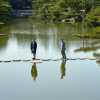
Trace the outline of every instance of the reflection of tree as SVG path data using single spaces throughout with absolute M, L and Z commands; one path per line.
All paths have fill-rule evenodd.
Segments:
M 9 37 L 0 37 L 0 52 L 2 49 L 3 51 L 5 47 L 6 48 Z
M 75 52 L 82 52 L 80 51 L 87 52 L 94 51 L 98 49 L 99 48 L 100 48 L 100 47 L 79 47 L 81 48 L 76 49 Z
M 1 35 L 0 36 L 0 51 L 3 50 L 7 47 L 7 42 L 8 44 L 10 29 L 9 31 L 9 26 L 4 26 L 0 27 L 0 34 L 3 34 Z
M 37 67 L 35 61 L 32 66 L 31 73 L 32 76 L 35 81 L 38 75 Z
M 66 64 L 66 60 L 62 60 L 62 62 L 60 66 L 61 74 L 61 79 L 63 79 L 66 74 L 66 67 L 65 69 Z
M 17 40 L 18 45 L 25 45 L 27 42 L 28 46 L 31 42 L 31 41 L 36 39 L 36 37 L 33 33 L 33 35 L 29 34 L 30 35 L 26 34 L 15 34 L 15 36 Z
M 93 55 L 96 59 L 96 61 L 99 65 L 100 63 L 100 53 L 93 53 Z
M 84 39 L 83 41 L 85 41 L 80 48 L 73 50 L 76 52 L 89 52 L 93 51 L 93 57 L 95 57 L 97 63 L 100 64 L 100 53 L 99 52 L 95 52 L 100 49 L 100 40 L 99 39 L 97 40 L 91 40 L 91 42 L 89 42 L 89 39 L 87 43 Z
M 93 41 L 91 44 L 88 39 L 88 43 L 86 39 L 85 41 L 83 38 L 83 42 L 81 47 L 76 49 L 75 48 L 75 52 L 86 52 L 95 51 L 99 49 L 100 49 L 100 44 L 99 46 L 97 41 Z

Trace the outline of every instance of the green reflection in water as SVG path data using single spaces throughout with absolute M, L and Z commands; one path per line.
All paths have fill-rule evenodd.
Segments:
M 7 36 L 1 36 L 0 39 L 0 50 L 6 48 L 8 41 L 9 37 Z
M 44 67 L 39 67 L 39 69 L 42 70 L 38 72 L 37 63 L 33 63 L 32 67 L 31 65 L 31 71 L 30 68 L 31 63 L 27 63 L 29 67 L 24 67 L 25 63 L 26 62 L 20 63 L 16 62 L 6 63 L 1 63 L 0 67 L 1 75 L 1 84 L 2 82 L 1 89 L 1 94 L 3 90 L 8 92 L 6 94 L 10 95 L 11 99 L 12 97 L 12 93 L 15 93 L 15 97 L 19 100 L 18 98 L 22 95 L 23 99 L 28 99 L 32 100 L 33 98 L 37 99 L 33 96 L 40 97 L 36 100 L 41 100 L 41 97 L 45 96 L 51 100 L 54 99 L 51 97 L 58 97 L 57 99 L 61 100 L 63 96 L 63 100 L 67 98 L 69 100 L 68 96 L 74 98 L 71 98 L 77 100 L 79 99 L 76 98 L 80 96 L 79 100 L 80 100 L 81 99 L 83 94 L 86 93 L 85 96 L 83 96 L 83 99 L 85 100 L 84 97 L 89 95 L 90 99 L 92 98 L 95 100 L 93 97 L 95 96 L 99 97 L 99 94 L 96 93 L 98 92 L 99 93 L 99 76 L 100 72 L 99 68 L 96 68 L 97 65 L 92 61 L 85 61 L 87 62 L 81 61 L 70 61 L 71 65 L 71 70 L 70 74 L 71 80 L 66 79 L 61 82 L 56 78 L 58 73 L 57 68 L 60 70 L 60 74 L 58 77 L 63 80 L 66 76 L 66 70 L 67 70 L 66 66 L 67 62 L 62 60 L 61 64 L 57 64 L 60 62 L 54 62 L 39 64 Z M 34 23 L 28 26 L 29 23 L 25 21 L 27 20 L 21 21 L 22 22 L 18 22 L 18 21 L 11 26 L 11 31 L 10 29 L 11 34 L 7 37 L 0 38 L 0 48 L 8 48 L 2 53 L 0 50 L 0 57 L 4 55 L 4 60 L 5 59 L 7 55 L 10 58 L 16 55 L 16 58 L 19 57 L 23 58 L 24 55 L 25 58 L 31 57 L 30 54 L 30 43 L 32 39 L 36 38 L 37 41 L 38 39 L 38 45 L 40 46 L 39 57 L 45 57 L 49 58 L 49 57 L 57 55 L 61 55 L 59 47 L 59 43 L 61 38 L 65 39 L 66 47 L 66 53 L 68 57 L 81 57 L 81 58 L 88 54 L 90 56 L 92 51 L 92 55 L 97 51 L 95 50 L 99 50 L 100 40 L 94 39 L 86 39 L 82 38 L 80 39 L 73 36 L 72 34 L 79 33 L 84 32 L 82 31 L 87 31 L 87 29 L 82 30 L 82 28 L 80 25 L 60 24 L 52 24 Z M 26 72 L 31 74 L 32 79 L 36 81 L 39 76 L 39 80 L 40 79 L 38 83 L 39 83 L 34 86 L 33 87 L 33 83 L 29 78 L 30 76 L 27 76 Z M 94 57 L 96 56 L 97 59 L 99 59 L 99 55 L 94 55 Z M 20 23 L 20 27 L 17 27 L 19 24 L 16 25 L 16 23 Z M 8 72 L 5 75 L 5 69 L 8 68 L 6 71 Z M 85 88 L 90 88 L 87 92 Z M 47 75 L 46 79 L 43 75 Z M 55 88 L 54 91 L 53 93 L 52 88 Z M 36 88 L 38 87 L 36 85 L 39 85 L 40 88 Z M 51 67 L 51 65 L 55 66 L 57 67 Z M 8 90 L 8 85 L 12 85 L 10 86 Z M 90 89 L 92 89 L 92 95 Z M 40 94 L 41 92 L 41 96 L 37 96 Z M 5 86 L 7 87 L 3 89 L 2 87 L 6 87 Z M 14 45 L 16 47 L 13 49 Z M 16 76 L 16 73 L 20 73 L 18 74 Z M 26 93 L 25 96 L 24 95 L 23 97 L 24 93 Z M 63 95 L 66 93 L 68 95 Z M 73 97 L 75 95 L 76 99 Z M 41 73 L 45 73 L 46 74 L 41 74 Z M 22 98 L 19 99 L 22 100 Z M 10 41 L 9 43 L 7 42 Z M 76 51 L 78 52 L 73 52 Z M 80 53 L 83 52 L 85 53 Z M 47 56 L 42 56 L 45 55 Z M 47 66 L 48 63 L 48 68 Z M 8 81 L 11 80 L 13 81 Z M 12 91 L 10 90 L 13 89 Z
M 8 26 L 2 25 L 4 26 L 0 27 L 0 50 L 6 48 L 9 38 L 10 30 L 9 24 Z
M 63 79 L 65 77 L 66 73 L 66 60 L 62 60 L 60 67 L 61 75 L 61 79 Z
M 34 62 L 32 66 L 31 73 L 31 77 L 32 75 L 33 80 L 37 80 L 36 79 L 38 75 L 37 66 L 36 67 L 36 62 Z
M 90 28 L 85 25 L 78 23 L 80 24 L 66 24 L 64 23 L 60 24 L 46 23 L 35 21 L 31 21 L 27 19 L 15 19 L 13 23 L 9 26 L 8 30 L 4 29 L 6 30 L 3 29 L 2 33 L 6 33 L 10 35 L 9 36 L 1 38 L 0 39 L 0 47 L 2 48 L 6 48 L 8 40 L 11 40 L 12 38 L 12 43 L 13 45 L 13 40 L 17 41 L 16 43 L 18 47 L 22 46 L 22 48 L 29 48 L 30 44 L 30 42 L 34 39 L 36 39 L 40 47 L 40 49 L 44 47 L 45 47 L 45 51 L 47 51 L 51 50 L 51 49 L 56 51 L 60 51 L 60 39 L 64 39 L 66 43 L 66 50 L 67 52 L 70 51 L 71 44 L 72 46 L 76 46 L 78 48 L 75 48 L 74 53 L 80 53 L 80 51 L 83 52 L 89 52 L 93 51 L 93 52 L 99 49 L 100 49 L 100 46 L 96 44 L 92 44 L 97 40 L 81 38 L 74 37 L 74 34 L 83 34 L 88 33 L 92 35 L 91 31 L 93 30 L 95 30 Z M 91 43 L 92 41 L 93 43 Z

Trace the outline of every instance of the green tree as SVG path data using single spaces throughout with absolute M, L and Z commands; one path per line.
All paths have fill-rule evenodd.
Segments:
M 9 0 L 0 0 L 0 24 L 5 23 L 8 21 L 9 14 L 11 7 L 9 3 Z

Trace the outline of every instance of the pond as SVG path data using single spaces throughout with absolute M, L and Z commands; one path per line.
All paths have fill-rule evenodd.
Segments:
M 87 39 L 83 38 L 81 39 L 73 36 L 74 33 L 78 33 L 90 31 L 92 29 L 90 29 L 79 24 L 74 25 L 68 24 L 54 24 L 50 23 L 50 24 L 42 22 L 34 21 L 32 22 L 31 20 L 27 19 L 15 19 L 11 25 L 7 27 L 8 28 L 3 31 L 8 35 L 6 36 L 1 36 L 0 39 L 0 94 L 0 99 L 3 100 L 68 100 L 100 100 L 100 67 L 99 63 L 96 62 L 96 59 L 95 54 L 100 52 L 100 40 L 98 39 Z M 36 39 L 38 45 L 37 50 L 37 59 L 41 59 L 37 62 L 33 63 L 32 59 L 32 55 L 30 49 L 30 44 L 33 39 Z M 69 60 L 65 61 L 61 60 L 60 41 L 63 38 L 66 44 L 66 55 Z

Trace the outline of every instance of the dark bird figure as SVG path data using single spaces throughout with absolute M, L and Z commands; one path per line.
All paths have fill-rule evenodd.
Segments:
M 33 59 L 37 58 L 36 57 L 37 44 L 37 42 L 35 40 L 31 42 L 31 51 L 33 55 Z

